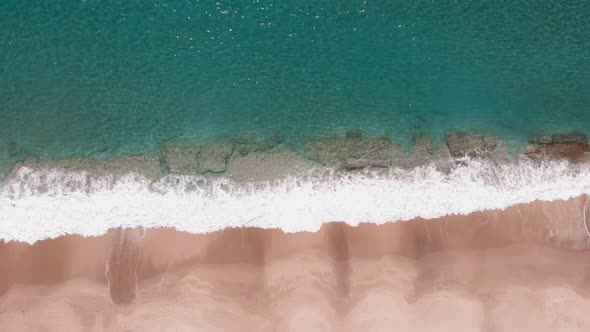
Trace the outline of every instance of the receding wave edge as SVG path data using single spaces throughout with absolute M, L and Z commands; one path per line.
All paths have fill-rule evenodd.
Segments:
M 279 228 L 286 232 L 317 231 L 324 222 L 342 221 L 354 226 L 362 222 L 380 223 L 408 220 L 415 218 L 436 218 L 451 214 L 463 214 L 492 209 L 500 209 L 537 200 L 545 201 L 562 200 L 590 193 L 590 167 L 585 164 L 572 164 L 566 161 L 522 162 L 500 165 L 488 160 L 466 159 L 448 171 L 439 170 L 433 164 L 409 169 L 393 169 L 376 171 L 342 172 L 326 169 L 313 171 L 275 181 L 240 182 L 224 177 L 208 177 L 197 175 L 170 175 L 154 180 L 136 173 L 127 173 L 123 175 L 97 174 L 83 170 L 70 170 L 51 167 L 19 167 L 4 183 L 0 189 L 0 238 L 32 243 L 41 239 L 57 237 L 66 234 L 99 235 L 115 227 L 170 227 L 193 233 L 206 233 L 229 227 L 248 226 L 266 228 Z

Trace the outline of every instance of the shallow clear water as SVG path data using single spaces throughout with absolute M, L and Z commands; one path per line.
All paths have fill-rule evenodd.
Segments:
M 297 1 L 130 1 L 123 4 L 105 1 L 6 1 L 0 2 L 0 163 L 2 167 L 30 152 L 48 159 L 76 156 L 102 157 L 153 150 L 164 140 L 185 139 L 200 141 L 223 137 L 266 137 L 280 132 L 295 148 L 309 138 L 342 134 L 349 129 L 360 129 L 369 135 L 386 135 L 406 145 L 417 131 L 441 138 L 445 130 L 456 128 L 484 129 L 508 139 L 514 145 L 524 142 L 531 133 L 542 131 L 588 131 L 590 96 L 590 2 L 521 0 L 499 1 L 393 1 L 389 0 Z

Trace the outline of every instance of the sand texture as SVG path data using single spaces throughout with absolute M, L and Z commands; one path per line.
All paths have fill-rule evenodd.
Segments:
M 341 223 L 328 223 L 318 232 L 285 233 L 279 230 L 251 228 L 237 228 L 201 235 L 190 234 L 169 229 L 116 229 L 101 237 L 66 236 L 31 244 L 12 242 L 0 244 L 0 330 L 7 331 L 521 331 L 589 331 L 590 323 L 586 310 L 590 304 L 590 253 L 587 249 L 583 210 L 586 196 L 567 201 L 539 202 L 516 206 L 503 211 L 487 211 L 464 216 L 448 216 L 443 218 L 351 227 Z

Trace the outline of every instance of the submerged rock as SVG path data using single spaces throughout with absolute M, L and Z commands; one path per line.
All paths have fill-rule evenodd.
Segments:
M 579 144 L 556 143 L 554 144 L 530 145 L 526 147 L 524 154 L 530 158 L 535 159 L 567 159 L 571 161 L 581 161 L 588 151 L 588 146 Z
M 511 155 L 509 151 L 505 140 L 497 140 L 496 148 L 489 154 L 489 158 L 497 165 L 503 165 L 515 162 L 516 160 L 513 155 Z
M 468 156 L 471 157 L 484 157 L 489 155 L 492 151 L 496 149 L 497 143 L 496 139 L 489 134 L 468 132 L 464 131 L 454 131 L 456 132 L 451 132 L 446 135 L 446 140 L 451 156 L 457 158 Z
M 238 154 L 231 157 L 228 161 L 226 174 L 235 179 L 241 181 L 271 181 L 283 178 L 289 175 L 294 175 L 302 173 L 311 169 L 317 164 L 312 161 L 307 159 L 290 149 L 285 149 L 279 152 L 263 151 L 257 151 L 244 155 Z
M 407 167 L 413 167 L 427 164 L 433 161 L 435 151 L 430 137 L 425 135 L 418 135 L 414 137 L 414 144 L 413 149 L 407 159 Z
M 531 144 L 525 147 L 523 154 L 532 159 L 566 159 L 571 161 L 578 162 L 588 159 L 588 154 L 590 151 L 587 136 L 583 134 L 574 133 L 572 134 L 557 134 L 532 137 Z
M 247 155 L 248 153 L 266 151 L 271 151 L 281 145 L 285 141 L 284 136 L 277 134 L 267 139 L 261 140 L 249 140 L 237 141 L 235 146 L 235 150 L 242 155 Z
M 441 145 L 435 152 L 433 162 L 434 165 L 438 171 L 445 174 L 449 174 L 452 170 L 453 163 L 454 159 L 451 155 L 447 145 L 442 143 Z
M 144 154 L 134 155 L 101 160 L 84 158 L 78 158 L 50 161 L 39 161 L 34 159 L 30 159 L 24 162 L 24 165 L 36 167 L 43 167 L 61 169 L 72 171 L 85 171 L 100 176 L 114 176 L 116 177 L 131 174 L 144 176 L 152 181 L 161 177 L 160 164 L 158 157 L 156 155 Z
M 404 154 L 401 146 L 394 144 L 385 138 L 366 138 L 356 135 L 348 135 L 344 138 L 329 138 L 312 141 L 305 143 L 305 149 L 306 155 L 312 160 L 316 161 L 324 165 L 348 169 L 356 169 L 370 167 L 388 167 L 392 166 L 394 160 L 403 158 Z
M 202 147 L 195 145 L 167 145 L 162 150 L 163 158 L 167 168 L 170 173 L 185 174 L 196 174 L 198 170 L 198 165 L 197 160 Z
M 586 135 L 579 133 L 571 133 L 569 134 L 565 134 L 543 135 L 538 135 L 531 138 L 530 143 L 538 145 L 565 144 L 573 144 L 588 145 L 588 139 Z
M 226 171 L 227 162 L 228 158 L 232 155 L 234 148 L 234 143 L 227 141 L 221 141 L 215 143 L 203 146 L 198 157 L 198 168 L 201 173 L 211 172 L 218 173 Z

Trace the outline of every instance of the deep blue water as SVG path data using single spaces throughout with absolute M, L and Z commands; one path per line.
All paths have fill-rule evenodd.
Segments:
M 46 159 L 79 156 L 101 157 L 153 150 L 164 140 L 184 139 L 204 141 L 220 137 L 266 137 L 280 132 L 295 148 L 310 138 L 342 134 L 349 129 L 360 129 L 368 135 L 387 135 L 406 145 L 417 131 L 441 139 L 445 130 L 458 128 L 483 129 L 506 138 L 514 145 L 523 143 L 532 132 L 590 131 L 590 1 L 504 0 L 482 1 L 381 0 L 167 1 L 126 1 L 4 0 L 0 4 L 0 164 L 4 166 L 30 152 Z

